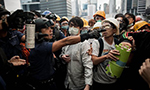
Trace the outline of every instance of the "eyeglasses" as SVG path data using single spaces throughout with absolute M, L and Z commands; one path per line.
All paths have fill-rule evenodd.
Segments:
M 113 27 L 110 25 L 105 25 L 107 26 L 102 26 L 102 29 L 109 29 Z
M 67 22 L 62 22 L 61 25 L 67 25 L 69 23 Z

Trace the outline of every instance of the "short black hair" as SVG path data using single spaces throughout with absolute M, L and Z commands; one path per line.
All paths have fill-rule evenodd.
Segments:
M 129 22 L 127 18 L 125 17 L 126 16 L 121 13 L 119 13 L 115 15 L 115 19 L 119 17 L 122 17 L 123 18 L 123 22 L 127 25 L 129 24 Z M 127 26 L 126 25 L 126 27 L 127 27 Z
M 125 16 L 121 13 L 119 13 L 115 15 L 115 19 L 119 17 L 125 18 L 123 17 Z
M 81 18 L 77 16 L 73 18 L 69 21 L 68 25 L 70 25 L 71 22 L 74 23 L 75 26 L 79 26 L 81 29 L 83 26 L 83 22 Z
M 133 24 L 135 24 L 135 15 L 131 13 L 127 13 L 124 15 L 128 15 L 132 17 L 134 21 Z

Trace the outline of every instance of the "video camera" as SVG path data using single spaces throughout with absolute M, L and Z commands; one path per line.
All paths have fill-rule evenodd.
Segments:
M 11 14 L 8 18 L 8 23 L 10 28 L 15 29 L 22 29 L 25 24 L 28 24 L 32 22 L 34 18 L 35 15 L 33 13 L 29 12 L 25 12 L 22 10 L 16 10 L 15 12 Z

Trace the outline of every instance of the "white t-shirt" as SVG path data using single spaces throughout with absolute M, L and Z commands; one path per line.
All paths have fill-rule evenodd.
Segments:
M 93 71 L 94 75 L 93 77 L 96 82 L 104 84 L 110 84 L 116 82 L 117 79 L 107 74 L 106 73 L 105 67 L 107 66 L 109 61 L 111 60 L 109 59 L 107 59 L 102 62 L 98 64 L 96 68 L 98 69 Z M 115 42 L 113 41 L 112 45 L 108 44 L 105 40 L 106 39 L 102 38 L 104 46 L 101 56 L 104 55 L 108 54 L 109 51 L 115 49 Z M 99 52 L 100 44 L 98 40 L 94 40 L 92 44 L 93 51 L 92 54 L 96 56 L 100 55 L 99 54 Z

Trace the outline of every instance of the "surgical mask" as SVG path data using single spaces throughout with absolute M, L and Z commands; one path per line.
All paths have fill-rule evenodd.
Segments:
M 101 20 L 97 20 L 97 22 L 103 22 Z
M 69 26 L 67 25 L 65 26 L 61 26 L 62 29 L 68 29 Z
M 127 26 L 128 27 L 130 27 L 134 24 L 132 23 Z
M 69 27 L 69 34 L 72 36 L 74 36 L 78 34 L 79 30 L 78 28 L 73 27 Z
M 87 29 L 83 29 L 82 31 L 81 29 L 81 34 L 84 34 L 88 32 L 88 30 Z

